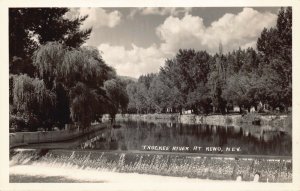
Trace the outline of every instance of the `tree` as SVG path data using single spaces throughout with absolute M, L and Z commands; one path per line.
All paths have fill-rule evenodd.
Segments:
M 175 87 L 179 92 L 174 99 L 178 100 L 182 100 L 182 104 L 179 105 L 178 108 L 184 107 L 189 108 L 190 106 L 187 102 L 187 97 L 190 92 L 194 92 L 200 82 L 201 83 L 206 84 L 208 80 L 208 76 L 210 69 L 209 65 L 210 63 L 210 55 L 205 51 L 197 51 L 190 49 L 188 50 L 179 50 L 175 58 L 166 61 L 165 66 L 161 68 L 160 75 L 162 79 L 170 88 Z
M 241 72 L 246 73 L 257 72 L 260 60 L 259 61 L 259 57 L 255 50 L 252 48 L 247 48 L 245 52 L 244 50 L 244 62 L 240 69 Z
M 16 116 L 23 119 L 24 123 L 32 130 L 36 130 L 39 126 L 43 126 L 47 127 L 51 126 L 52 119 L 53 121 L 53 116 L 51 115 L 56 103 L 55 104 L 56 97 L 55 93 L 46 88 L 45 84 L 42 80 L 35 78 L 31 78 L 25 74 L 26 75 L 10 75 L 10 100 L 11 116 L 13 119 L 15 115 Z M 18 129 L 25 127 L 16 127 Z M 47 105 L 47 107 L 44 106 Z
M 103 82 L 116 76 L 114 69 L 106 65 L 98 51 L 95 48 L 89 47 L 71 48 L 57 42 L 50 42 L 41 46 L 38 50 L 34 52 L 33 57 L 33 64 L 36 68 L 37 74 L 40 78 L 44 79 L 46 84 L 48 88 L 52 88 L 59 82 L 63 83 L 66 87 L 70 87 L 74 86 L 77 81 L 85 83 L 89 86 L 94 88 L 103 86 Z
M 128 109 L 130 111 L 138 113 L 147 113 L 149 110 L 149 102 L 148 91 L 144 84 L 142 83 L 137 82 L 135 83 L 131 83 L 126 87 L 126 91 L 128 95 L 129 98 Z
M 58 83 L 55 88 L 54 91 L 54 92 L 56 96 L 56 103 L 55 107 L 53 111 L 54 116 L 54 120 L 56 124 L 60 129 L 64 127 L 64 125 L 69 123 L 71 122 L 70 113 L 70 108 L 69 91 L 62 83 Z
M 260 66 L 261 70 L 264 71 L 263 76 L 268 76 L 272 74 L 273 81 L 266 81 L 270 83 L 265 85 L 270 88 L 279 96 L 272 97 L 276 100 L 269 100 L 273 103 L 279 103 L 281 107 L 286 109 L 287 107 L 292 105 L 292 40 L 292 10 L 291 6 L 286 8 L 281 8 L 278 14 L 277 24 L 275 28 L 265 29 L 262 31 L 261 35 L 258 39 L 257 43 L 257 47 L 258 51 L 262 58 Z M 274 80 L 278 83 L 273 83 Z M 278 79 L 274 79 L 275 76 Z
M 169 103 L 171 99 L 171 95 L 170 94 L 172 93 L 171 88 L 170 88 L 165 84 L 163 82 L 159 77 L 155 77 L 152 81 L 148 92 L 149 99 L 149 103 L 151 103 L 151 105 L 156 112 L 160 113 L 166 110 L 167 107 L 170 106 Z
M 183 107 L 184 107 L 186 98 L 184 94 L 181 90 L 182 84 L 181 86 L 180 78 L 183 76 L 179 76 L 179 73 L 180 69 L 176 63 L 175 65 L 176 60 L 167 60 L 166 59 L 165 66 L 160 69 L 159 76 L 161 80 L 169 89 L 170 90 L 169 94 L 168 106 L 174 108 L 172 109 L 181 112 Z M 178 78 L 175 77 L 178 75 Z
M 112 79 L 104 82 L 104 88 L 106 91 L 109 102 L 108 107 L 109 105 L 108 109 L 111 116 L 114 117 L 117 112 L 122 111 L 120 112 L 124 112 L 126 111 L 129 100 L 125 87 L 124 83 L 119 79 Z
M 229 77 L 223 92 L 223 96 L 227 101 L 239 106 L 240 108 L 244 108 L 250 110 L 251 106 L 253 106 L 257 105 L 260 100 L 261 102 L 261 95 L 260 95 L 258 90 L 260 89 L 261 82 L 262 82 L 259 76 L 254 73 L 250 73 L 244 74 L 241 72 L 236 74 Z
M 222 52 L 220 50 L 219 54 L 216 54 L 212 59 L 211 57 L 210 71 L 207 84 L 209 88 L 210 95 L 211 101 L 213 108 L 213 112 L 218 112 L 225 113 L 226 100 L 222 97 L 222 93 L 226 82 L 226 75 L 225 73 L 226 69 L 224 65 L 224 57 Z
M 152 81 L 156 76 L 155 74 L 151 73 L 150 74 L 142 75 L 139 77 L 138 81 L 139 83 L 143 83 L 148 90 Z
M 211 113 L 211 105 L 212 101 L 209 92 L 209 88 L 207 88 L 206 84 L 202 82 L 202 83 L 200 82 L 197 86 L 195 90 L 190 92 L 187 97 L 187 105 L 197 114 L 201 112 L 208 114 L 210 111 Z
M 31 57 L 33 52 L 38 49 L 39 45 L 43 45 L 50 41 L 56 41 L 62 43 L 67 46 L 78 48 L 88 39 L 92 29 L 81 30 L 80 26 L 85 20 L 87 16 L 71 19 L 66 18 L 65 15 L 69 10 L 68 8 L 9 8 L 9 50 L 10 72 L 15 74 L 26 73 L 32 77 L 34 73 L 34 68 L 31 64 Z
M 84 128 L 89 127 L 91 122 L 94 120 L 99 120 L 102 114 L 106 112 L 105 108 L 112 108 L 116 101 L 113 93 L 114 89 L 108 88 L 109 86 L 104 87 L 105 82 L 117 77 L 114 69 L 106 65 L 98 51 L 95 48 L 87 47 L 72 48 L 57 42 L 50 42 L 41 46 L 38 50 L 34 52 L 33 59 L 33 64 L 36 68 L 37 76 L 44 80 L 47 88 L 56 92 L 56 102 L 61 104 L 55 108 L 54 112 L 56 122 L 61 126 L 69 120 L 68 114 L 74 123 L 75 121 L 80 127 Z M 126 100 L 119 100 L 125 96 L 123 87 L 118 80 L 117 86 L 119 93 L 117 98 L 124 109 Z M 58 116 L 58 114 L 62 114 L 62 116 Z
M 205 51 L 197 51 L 190 49 L 188 50 L 179 50 L 179 51 L 174 58 L 166 60 L 165 66 L 161 68 L 158 75 L 153 74 L 142 76 L 139 78 L 137 83 L 132 83 L 127 86 L 127 92 L 130 98 L 129 105 L 131 111 L 135 111 L 139 113 L 150 112 L 165 112 L 167 108 L 173 111 L 181 112 L 183 108 L 193 108 L 198 109 L 203 106 L 208 107 L 203 102 L 203 100 L 194 100 L 192 95 L 203 95 L 207 92 L 196 92 L 207 90 L 206 85 L 208 81 L 208 75 L 210 71 L 210 66 L 211 56 Z M 205 88 L 200 88 L 198 84 L 202 84 Z M 198 99 L 206 99 L 206 98 L 199 96 Z
M 127 111 L 130 113 L 138 113 L 137 103 L 135 102 L 137 102 L 136 97 L 136 90 L 137 92 L 136 84 L 138 83 L 133 82 L 131 83 L 129 83 L 126 87 L 126 91 L 129 98 L 129 101 Z
M 89 89 L 86 85 L 81 82 L 78 82 L 70 91 L 70 114 L 73 121 L 74 122 L 78 124 L 82 129 L 88 128 L 93 120 L 95 120 L 95 115 L 96 107 L 98 104 L 97 95 L 95 90 L 93 90 Z

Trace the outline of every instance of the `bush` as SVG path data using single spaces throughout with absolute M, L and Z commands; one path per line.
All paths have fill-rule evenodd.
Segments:
M 227 117 L 225 121 L 226 124 L 231 124 L 233 122 L 232 119 L 233 118 Z
M 259 125 L 261 124 L 261 120 L 259 116 L 260 115 L 258 115 L 254 113 L 249 113 L 245 115 L 244 114 L 242 118 L 238 120 L 238 123 L 250 123 L 254 125 Z
M 10 115 L 9 122 L 9 127 L 10 131 L 21 131 L 27 129 L 27 126 L 26 121 L 23 117 L 19 117 L 15 115 Z
M 42 126 L 41 125 L 41 124 L 40 120 L 36 119 L 38 118 L 32 115 L 30 115 L 28 119 L 27 125 L 28 125 L 30 131 L 37 131 L 38 127 Z

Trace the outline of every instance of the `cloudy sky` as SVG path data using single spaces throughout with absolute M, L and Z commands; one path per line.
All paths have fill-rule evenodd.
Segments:
M 175 55 L 179 48 L 193 48 L 197 50 L 206 50 L 210 53 L 215 53 L 218 49 L 219 43 L 222 43 L 224 52 L 239 48 L 255 47 L 257 39 L 264 27 L 269 28 L 276 25 L 278 7 L 264 7 L 246 8 L 242 7 L 210 8 L 198 8 L 75 8 L 67 15 L 70 17 L 88 15 L 89 17 L 82 26 L 82 28 L 94 27 L 91 36 L 86 45 L 97 47 L 101 53 L 106 63 L 114 67 L 119 75 L 137 77 L 143 74 L 159 71 L 160 65 L 162 67 L 166 58 L 171 58 Z

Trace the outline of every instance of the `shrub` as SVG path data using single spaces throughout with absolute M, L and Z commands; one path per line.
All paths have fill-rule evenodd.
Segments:
M 10 131 L 21 131 L 28 128 L 27 127 L 26 121 L 23 117 L 19 117 L 15 115 L 10 115 L 9 121 L 9 125 Z
M 232 119 L 233 118 L 227 117 L 225 121 L 226 124 L 231 124 L 233 122 Z

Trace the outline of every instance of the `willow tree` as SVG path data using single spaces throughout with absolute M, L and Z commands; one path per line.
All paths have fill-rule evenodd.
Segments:
M 85 84 L 90 87 L 96 87 L 103 86 L 103 82 L 116 76 L 114 69 L 106 65 L 103 60 L 97 49 L 91 47 L 73 48 L 69 47 L 57 42 L 50 42 L 45 45 L 41 46 L 33 55 L 33 65 L 36 67 L 38 76 L 46 81 L 49 88 L 55 88 L 56 83 L 62 83 L 65 87 L 71 88 L 76 85 L 77 82 L 81 82 Z
M 55 113 L 61 112 L 61 110 L 65 110 L 64 115 L 66 118 L 68 113 L 72 121 L 77 123 L 80 127 L 88 127 L 93 120 L 96 120 L 100 117 L 101 113 L 105 113 L 105 106 L 110 103 L 110 99 L 108 99 L 107 93 L 103 86 L 105 81 L 116 78 L 116 74 L 114 69 L 105 64 L 98 50 L 94 48 L 88 47 L 72 48 L 57 42 L 51 42 L 42 46 L 34 53 L 33 60 L 33 64 L 36 68 L 37 76 L 45 80 L 47 88 L 57 92 L 64 92 L 59 95 L 57 93 L 57 103 L 63 103 L 63 108 L 61 108 L 61 104 L 56 107 Z M 62 123 L 67 121 L 69 121 L 63 118 L 56 118 Z
M 84 84 L 80 82 L 78 82 L 72 89 L 71 87 L 70 96 L 70 112 L 72 120 L 84 129 L 90 126 L 91 121 L 95 119 L 95 114 L 96 108 L 98 104 L 97 95 L 95 91 L 90 89 Z
M 104 89 L 105 89 L 108 100 L 109 112 L 112 118 L 114 118 L 115 114 L 120 110 L 122 112 L 124 112 L 127 108 L 128 102 L 129 104 L 129 99 L 127 93 L 125 84 L 119 79 L 110 79 L 112 80 L 107 80 L 104 84 Z
M 31 78 L 25 74 L 26 75 L 10 75 L 10 104 L 12 117 L 12 121 L 16 117 L 23 120 L 26 124 L 31 130 L 35 130 L 39 125 L 47 126 L 51 125 L 51 118 L 52 118 L 51 114 L 55 105 L 56 96 L 53 92 L 46 88 L 44 81 L 37 78 Z M 13 121 L 10 122 L 13 123 Z
M 33 57 L 33 64 L 37 70 L 37 75 L 45 81 L 47 87 L 51 89 L 55 86 L 58 80 L 58 79 L 64 77 L 60 74 L 63 73 L 62 68 L 62 63 L 64 60 L 66 50 L 67 52 L 67 47 L 59 43 L 53 42 L 51 42 L 46 45 L 42 46 L 36 51 L 34 53 L 32 59 Z

